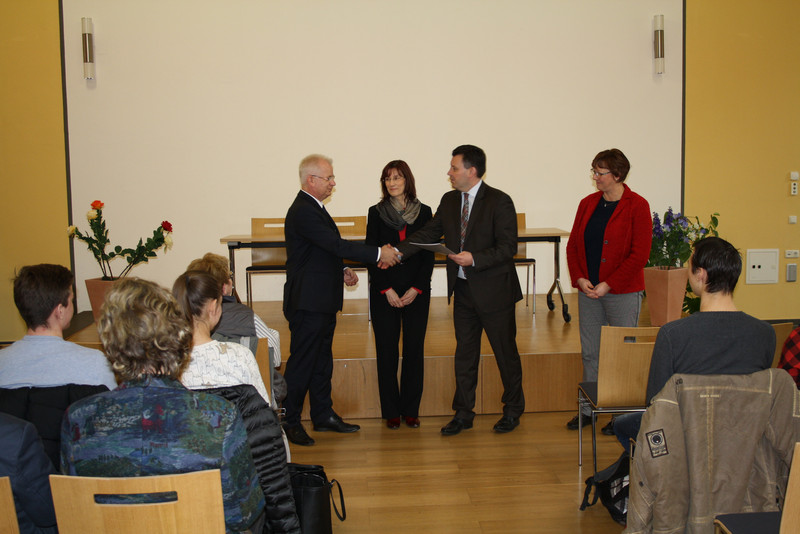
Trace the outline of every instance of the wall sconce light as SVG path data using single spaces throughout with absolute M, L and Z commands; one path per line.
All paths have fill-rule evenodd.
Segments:
M 93 43 L 93 23 L 91 18 L 82 18 L 82 35 L 83 59 L 84 67 L 83 65 L 84 79 L 91 80 L 95 79 L 95 69 Z
M 664 50 L 664 15 L 654 15 L 654 52 L 655 70 L 657 74 L 663 74 L 665 69 Z

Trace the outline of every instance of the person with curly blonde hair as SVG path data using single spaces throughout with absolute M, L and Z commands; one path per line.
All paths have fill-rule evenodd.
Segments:
M 241 416 L 235 406 L 221 397 L 187 389 L 178 381 L 189 360 L 193 341 L 192 328 L 170 292 L 154 283 L 136 278 L 118 280 L 107 295 L 98 324 L 99 335 L 107 357 L 121 382 L 117 389 L 80 400 L 69 407 L 62 425 L 61 469 L 64 474 L 84 476 L 125 477 L 170 474 L 212 469 L 220 469 L 227 532 L 261 531 L 264 519 L 265 498 L 259 485 Z

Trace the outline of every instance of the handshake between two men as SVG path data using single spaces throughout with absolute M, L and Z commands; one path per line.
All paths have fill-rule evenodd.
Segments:
M 380 248 L 380 256 L 378 260 L 377 266 L 382 269 L 387 269 L 399 263 L 402 258 L 402 254 L 390 244 L 386 244 Z M 356 285 L 358 281 L 358 276 L 351 268 L 344 268 L 344 281 L 345 285 L 350 287 Z

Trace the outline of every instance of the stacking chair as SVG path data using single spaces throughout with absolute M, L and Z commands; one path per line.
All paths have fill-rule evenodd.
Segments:
M 533 285 L 533 301 L 532 310 L 535 314 L 535 266 L 536 260 L 527 256 L 527 244 L 519 241 L 517 253 L 514 255 L 513 260 L 516 265 L 524 265 L 527 267 L 526 274 L 526 289 L 525 293 L 526 299 L 526 306 L 529 306 L 529 299 L 531 295 L 530 286 Z M 527 228 L 526 223 L 526 213 L 516 213 L 518 230 L 520 233 Z M 531 277 L 531 270 L 533 270 L 533 277 Z
M 340 234 L 344 239 L 357 237 L 363 239 L 366 235 L 366 226 L 367 220 L 366 216 L 351 216 L 347 217 L 333 217 L 333 219 L 336 224 Z M 365 265 L 347 260 L 344 261 L 346 266 L 353 268 L 365 268 Z
M 17 519 L 16 509 L 9 477 L 2 477 L 0 480 L 0 534 L 19 534 L 20 531 Z
M 781 512 L 762 512 L 727 514 L 718 515 L 714 520 L 715 534 L 800 534 L 800 442 L 795 445 L 786 494 Z
M 647 404 L 646 393 L 651 358 L 658 327 L 619 327 L 603 326 L 601 332 L 597 382 L 583 382 L 578 385 L 579 432 L 579 465 L 582 465 L 582 409 L 586 406 L 591 408 L 592 445 L 594 474 L 597 472 L 596 433 L 597 413 L 613 413 L 644 412 Z
M 252 308 L 252 275 L 266 273 L 283 273 L 286 269 L 286 246 L 281 247 L 251 248 L 251 266 L 246 268 L 246 301 L 248 306 Z M 285 220 L 281 218 L 251 218 L 251 236 L 255 238 L 274 237 L 278 241 L 284 241 L 284 228 Z
M 771 367 L 778 367 L 781 356 L 783 346 L 790 333 L 794 328 L 794 324 L 790 322 L 778 323 L 772 325 L 775 331 L 776 337 L 776 349 Z
M 217 469 L 180 474 L 137 477 L 113 478 L 49 475 L 59 534 L 109 533 L 122 534 L 156 533 L 217 534 L 225 531 L 225 526 L 220 471 Z M 135 503 L 117 504 L 102 504 L 95 502 L 97 496 L 119 496 L 134 495 L 147 498 L 148 502 L 143 504 L 138 497 Z

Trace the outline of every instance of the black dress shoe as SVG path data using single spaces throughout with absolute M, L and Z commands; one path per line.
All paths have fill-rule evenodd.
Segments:
M 494 425 L 493 430 L 498 433 L 507 433 L 513 431 L 519 424 L 519 417 L 505 416 L 505 415 Z
M 569 430 L 578 430 L 578 415 L 575 415 L 566 425 Z M 586 426 L 591 424 L 591 416 L 587 415 L 582 417 L 582 426 Z
M 313 423 L 313 429 L 318 432 L 331 431 L 341 433 L 352 433 L 357 431 L 361 428 L 359 425 L 349 424 L 343 421 L 337 414 L 333 414 L 328 418 L 322 421 Z
M 455 435 L 459 433 L 465 429 L 469 429 L 473 427 L 473 422 L 463 419 L 456 417 L 454 417 L 448 424 L 441 428 L 441 433 L 444 435 Z
M 612 418 L 603 428 L 602 426 L 601 433 L 604 435 L 608 435 L 612 436 L 615 435 L 613 426 L 614 424 L 614 419 Z
M 305 430 L 302 424 L 293 425 L 291 426 L 284 424 L 283 428 L 288 440 L 292 443 L 303 446 L 310 446 L 315 444 L 315 440 L 310 437 Z

